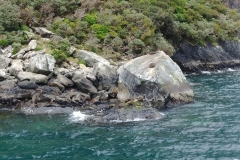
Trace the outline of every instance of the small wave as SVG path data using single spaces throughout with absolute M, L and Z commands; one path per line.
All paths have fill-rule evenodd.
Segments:
M 228 68 L 227 71 L 232 72 L 237 71 L 234 69 Z
M 202 75 L 203 74 L 211 75 L 211 72 L 207 71 L 201 71 Z
M 87 115 L 79 111 L 74 111 L 70 116 L 69 118 L 70 122 L 75 122 L 73 123 L 82 122 L 86 120 L 90 117 L 92 116 L 88 115 Z

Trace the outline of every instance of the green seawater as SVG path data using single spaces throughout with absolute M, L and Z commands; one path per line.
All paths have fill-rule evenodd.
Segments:
M 71 115 L 53 115 L 37 116 L 25 115 L 4 111 L 0 111 L 0 160 L 11 159 L 21 159 L 25 160 L 29 159 L 76 160 L 136 160 L 154 160 L 152 159 L 161 160 L 165 159 L 168 160 L 191 160 L 206 159 L 235 160 L 240 159 L 240 72 L 231 72 L 233 73 L 187 76 L 188 80 L 195 85 L 193 87 L 196 97 L 194 103 L 178 107 L 164 111 L 165 118 L 161 120 L 141 121 L 135 122 L 104 124 L 97 124 L 71 121 Z

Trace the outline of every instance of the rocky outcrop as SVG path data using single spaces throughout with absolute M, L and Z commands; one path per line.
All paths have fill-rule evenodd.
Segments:
M 31 58 L 30 57 L 30 62 L 28 68 L 30 72 L 42 74 L 48 75 L 49 73 L 53 72 L 53 70 L 55 66 L 55 62 L 56 62 L 53 56 L 52 56 L 48 54 L 43 54 L 45 55 L 39 54 L 35 56 Z
M 79 110 L 92 117 L 91 121 L 104 122 L 115 122 L 119 121 L 124 122 L 139 119 L 156 119 L 164 117 L 158 110 L 166 106 L 175 105 L 192 101 L 193 94 L 189 87 L 188 83 L 175 63 L 167 56 L 162 51 L 155 55 L 148 55 L 132 60 L 125 64 L 121 63 L 117 66 L 113 66 L 105 59 L 95 53 L 83 50 L 78 50 L 71 46 L 69 55 L 73 55 L 77 58 L 70 58 L 61 64 L 55 65 L 55 60 L 51 55 L 47 54 L 45 49 L 39 51 L 35 51 L 38 44 L 36 40 L 32 40 L 26 47 L 21 49 L 18 53 L 7 58 L 9 53 L 4 53 L 1 48 L 0 58 L 1 62 L 0 69 L 0 108 L 5 107 L 18 110 L 25 114 L 56 114 L 71 113 L 75 110 Z M 53 35 L 45 30 L 38 28 L 38 32 L 44 36 L 50 37 Z M 87 66 L 76 63 L 79 59 L 86 61 Z M 120 65 L 119 74 L 117 70 Z
M 34 82 L 38 84 L 46 84 L 48 81 L 48 77 L 44 75 L 40 74 L 36 74 L 31 72 L 19 72 L 17 76 L 17 77 L 20 81 L 29 80 Z
M 19 72 L 23 71 L 23 65 L 21 60 L 17 59 L 18 60 L 14 60 L 11 62 L 11 66 L 9 68 L 9 73 L 14 76 L 17 76 Z
M 12 60 L 11 59 L 4 56 L 5 55 L 0 55 L 0 63 L 1 61 L 0 65 L 0 69 L 6 69 L 8 67 Z
M 85 61 L 86 61 L 87 65 L 87 66 L 92 67 L 98 62 L 102 63 L 103 64 L 109 65 L 110 64 L 107 60 L 93 52 L 88 51 L 84 50 L 77 50 L 75 54 L 74 55 L 75 58 L 81 59 Z
M 132 60 L 120 67 L 118 71 L 119 73 L 118 100 L 125 101 L 129 99 L 136 99 L 142 97 L 150 102 L 152 106 L 159 108 L 163 108 L 165 106 L 170 106 L 183 103 L 188 103 L 193 101 L 194 96 L 189 84 L 182 72 L 180 68 L 171 59 L 171 58 L 161 51 L 153 55 L 146 55 Z
M 35 32 L 43 37 L 47 38 L 51 38 L 54 34 L 54 33 L 50 31 L 43 27 L 34 27 L 33 29 Z
M 106 90 L 108 91 L 111 87 L 115 87 L 117 84 L 118 79 L 118 75 L 116 69 L 112 66 L 100 63 L 101 62 L 99 62 L 95 64 L 93 68 L 93 73 L 97 80 L 98 84 L 98 90 Z
M 207 70 L 210 71 L 215 71 L 230 68 L 235 68 L 240 67 L 240 42 L 238 41 L 232 42 L 234 41 L 225 41 L 223 42 L 219 42 L 219 44 L 217 45 L 198 46 L 194 46 L 188 43 L 184 43 L 179 45 L 176 52 L 172 57 L 172 58 L 181 68 L 185 73 L 200 73 Z

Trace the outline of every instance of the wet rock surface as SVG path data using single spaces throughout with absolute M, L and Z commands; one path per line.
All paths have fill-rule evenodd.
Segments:
M 222 70 L 230 68 L 239 68 L 240 66 L 240 42 L 238 41 L 221 41 L 218 45 L 196 46 L 192 45 L 188 43 L 184 43 L 179 45 L 176 52 L 172 57 L 172 58 L 180 67 L 185 73 L 200 73 L 203 71 L 213 71 Z

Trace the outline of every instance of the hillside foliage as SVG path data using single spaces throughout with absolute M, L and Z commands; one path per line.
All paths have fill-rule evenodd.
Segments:
M 238 11 L 227 8 L 221 0 L 126 0 L 70 0 L 66 1 L 60 0 L 0 0 L 0 46 L 5 46 L 9 44 L 26 44 L 31 38 L 28 33 L 29 28 L 36 26 L 44 26 L 51 30 L 56 34 L 66 39 L 73 45 L 96 52 L 110 54 L 118 53 L 123 54 L 143 54 L 158 50 L 162 50 L 171 56 L 174 52 L 174 46 L 180 42 L 187 41 L 193 44 L 202 45 L 209 43 L 216 43 L 220 40 L 237 40 L 240 27 L 239 15 Z M 55 56 L 59 55 L 61 49 L 54 47 Z M 66 57 L 62 56 L 63 60 Z

